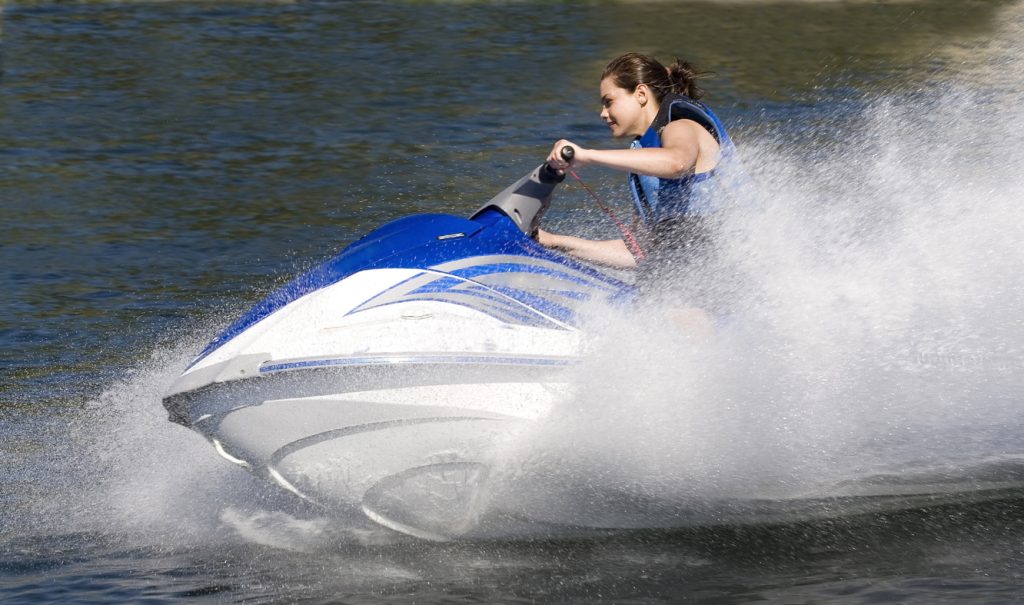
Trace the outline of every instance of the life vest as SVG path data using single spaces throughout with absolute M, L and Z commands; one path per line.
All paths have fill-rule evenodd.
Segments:
M 649 227 L 666 220 L 688 216 L 705 215 L 715 210 L 715 177 L 723 163 L 735 154 L 735 148 L 721 121 L 706 105 L 682 95 L 670 94 L 663 100 L 657 116 L 647 131 L 632 143 L 633 148 L 662 148 L 661 132 L 671 120 L 690 119 L 701 125 L 716 139 L 720 147 L 720 160 L 712 170 L 696 174 L 689 174 L 677 179 L 667 179 L 629 173 L 629 184 L 640 219 Z

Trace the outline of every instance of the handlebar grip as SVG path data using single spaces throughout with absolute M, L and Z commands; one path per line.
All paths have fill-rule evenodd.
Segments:
M 566 145 L 561 148 L 560 153 L 563 159 L 568 162 L 572 162 L 575 155 L 575 151 L 573 147 L 569 145 Z

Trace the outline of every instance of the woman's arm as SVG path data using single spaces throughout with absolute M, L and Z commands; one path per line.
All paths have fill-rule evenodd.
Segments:
M 636 260 L 622 239 L 610 240 L 590 240 L 573 236 L 550 233 L 540 229 L 537 236 L 537 242 L 546 247 L 561 250 L 579 259 L 618 268 L 632 268 L 636 266 Z
M 598 165 L 619 170 L 663 178 L 677 178 L 694 171 L 700 154 L 699 125 L 689 120 L 680 120 L 668 124 L 662 132 L 662 148 L 618 149 L 591 149 L 583 148 L 567 140 L 560 140 L 554 146 L 547 160 L 555 169 L 565 169 L 570 165 L 561 157 L 561 149 L 567 145 L 573 147 L 575 152 L 572 164 L 577 166 Z

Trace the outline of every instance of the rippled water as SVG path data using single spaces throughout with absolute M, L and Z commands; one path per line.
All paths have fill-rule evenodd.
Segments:
M 803 423 L 829 426 L 799 443 L 863 444 L 869 419 L 907 423 L 908 450 L 931 456 L 969 432 L 973 451 L 1003 463 L 1020 458 L 1021 289 L 1017 198 L 1020 190 L 1024 9 L 1009 1 L 924 0 L 907 2 L 480 3 L 364 2 L 10 2 L 2 4 L 0 100 L 0 464 L 0 600 L 99 601 L 205 599 L 220 601 L 538 601 L 1013 602 L 1024 598 L 1021 504 L 1016 500 L 786 526 L 626 533 L 591 539 L 434 545 L 412 542 L 364 525 L 334 526 L 224 463 L 198 437 L 166 422 L 159 402 L 164 389 L 213 332 L 275 286 L 387 219 L 421 210 L 466 214 L 542 158 L 554 138 L 566 136 L 597 147 L 611 145 L 598 118 L 595 78 L 608 58 L 629 49 L 684 56 L 715 72 L 707 99 L 732 127 L 774 218 L 749 231 L 751 265 L 776 310 L 773 328 L 791 328 L 797 366 L 776 366 L 778 356 L 759 358 L 789 379 L 773 396 L 815 393 Z M 564 188 L 549 219 L 555 228 L 611 234 L 582 191 Z M 610 201 L 625 206 L 620 174 L 584 174 Z M 912 402 L 913 416 L 873 406 L 849 412 L 853 398 Z M 802 458 L 779 472 L 814 474 L 819 467 Z M 846 318 L 840 331 L 805 318 L 820 315 Z M 905 371 L 906 356 L 943 374 Z M 944 322 L 945 330 L 921 330 L 922 317 Z M 618 416 L 605 401 L 608 425 L 640 415 Z

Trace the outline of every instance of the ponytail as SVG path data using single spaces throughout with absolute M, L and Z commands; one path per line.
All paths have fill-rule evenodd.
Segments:
M 693 65 L 686 61 L 682 61 L 677 58 L 667 69 L 667 73 L 672 86 L 673 92 L 690 98 L 694 100 L 698 100 L 703 96 L 704 92 L 702 88 L 698 86 L 697 80 L 709 74 L 708 73 L 698 71 Z

